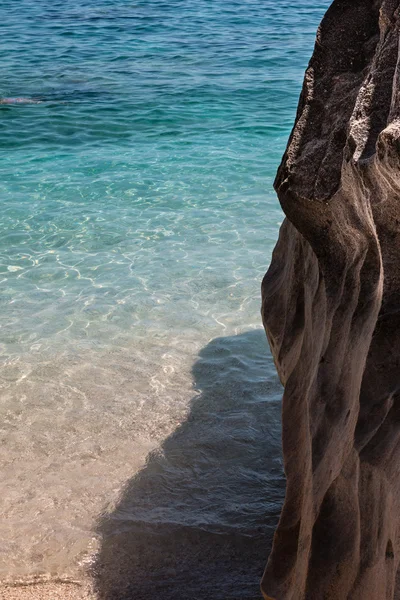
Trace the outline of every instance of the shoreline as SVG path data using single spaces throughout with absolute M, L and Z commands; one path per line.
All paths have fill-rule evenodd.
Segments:
M 55 580 L 10 584 L 4 584 L 0 586 L 0 600 L 94 600 L 97 596 L 93 589 L 93 585 L 88 580 L 80 582 L 67 581 Z

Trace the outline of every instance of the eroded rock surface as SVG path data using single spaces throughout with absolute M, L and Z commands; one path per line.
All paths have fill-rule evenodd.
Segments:
M 400 523 L 400 71 L 399 52 L 400 0 L 334 0 L 319 29 L 314 53 L 307 71 L 295 125 L 275 183 L 286 218 L 263 287 L 263 319 L 279 374 L 285 387 L 283 402 L 283 449 L 287 483 L 286 499 L 262 583 L 264 597 L 279 600 L 384 600 L 399 598 Z

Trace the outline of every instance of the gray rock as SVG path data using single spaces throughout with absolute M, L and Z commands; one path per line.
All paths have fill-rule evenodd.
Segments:
M 320 25 L 313 56 L 307 70 L 294 128 L 274 185 L 286 216 L 262 290 L 262 315 L 278 372 L 285 387 L 283 402 L 283 448 L 287 485 L 286 498 L 261 586 L 265 597 L 280 600 L 386 600 L 400 597 L 400 582 L 397 578 L 400 556 L 400 130 L 399 0 L 335 0 Z

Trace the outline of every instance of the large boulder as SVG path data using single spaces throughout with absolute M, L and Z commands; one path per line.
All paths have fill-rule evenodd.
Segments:
M 262 290 L 262 315 L 276 366 L 285 389 L 283 399 L 283 451 L 287 485 L 286 498 L 261 586 L 265 597 L 280 600 L 384 600 L 400 598 L 400 581 L 397 577 L 400 557 L 400 128 L 399 0 L 335 0 L 320 25 L 313 55 L 305 76 L 296 122 L 274 184 L 286 216 Z

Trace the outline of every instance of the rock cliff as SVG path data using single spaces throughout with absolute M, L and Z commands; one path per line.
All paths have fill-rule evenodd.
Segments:
M 335 0 L 320 25 L 313 55 L 305 76 L 296 122 L 274 184 L 286 216 L 262 290 L 262 315 L 277 369 L 285 388 L 283 400 L 283 450 L 287 484 L 286 499 L 262 583 L 264 597 L 279 600 L 386 600 L 400 597 L 400 528 L 400 121 L 399 0 Z

